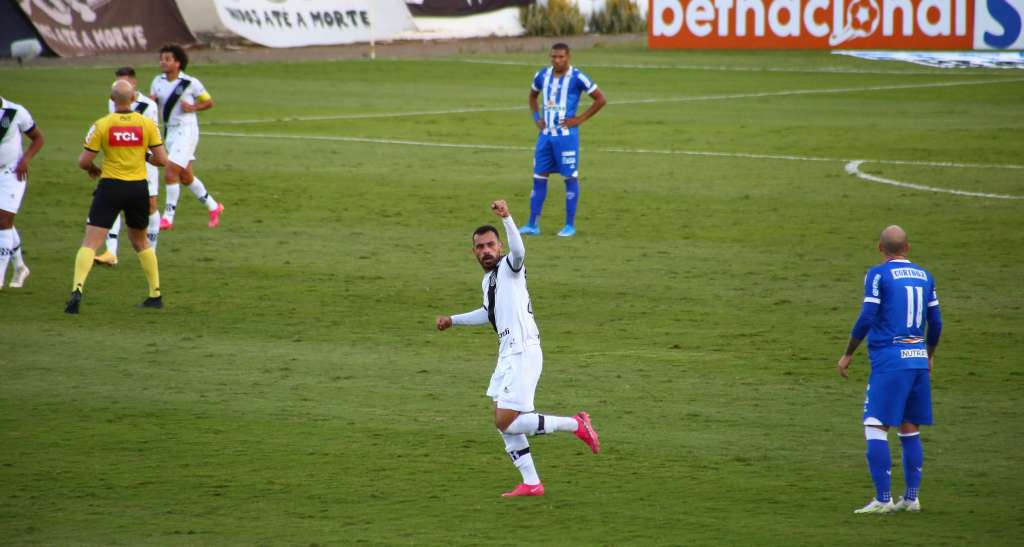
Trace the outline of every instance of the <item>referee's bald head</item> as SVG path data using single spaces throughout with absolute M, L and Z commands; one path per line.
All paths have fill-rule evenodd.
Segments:
M 127 81 L 119 79 L 113 83 L 110 98 L 118 105 L 122 105 L 126 104 L 130 106 L 135 94 L 135 90 L 131 83 Z
M 909 248 L 908 240 L 906 232 L 898 225 L 890 225 L 883 230 L 880 235 L 879 248 L 883 253 L 889 256 L 900 256 L 905 255 Z

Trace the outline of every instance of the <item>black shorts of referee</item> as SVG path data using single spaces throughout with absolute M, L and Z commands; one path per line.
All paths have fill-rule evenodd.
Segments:
M 125 216 L 125 223 L 129 228 L 138 229 L 144 229 L 148 228 L 149 206 L 149 198 L 147 180 L 127 181 L 115 179 L 103 178 L 99 180 L 95 190 L 87 221 L 87 225 L 110 229 L 119 213 L 123 211 Z

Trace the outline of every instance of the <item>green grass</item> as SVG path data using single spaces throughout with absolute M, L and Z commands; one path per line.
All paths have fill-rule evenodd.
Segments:
M 884 540 L 916 545 L 1015 544 L 1023 532 L 1020 464 L 1024 383 L 1017 344 L 1024 329 L 1024 202 L 955 196 L 873 184 L 844 173 L 845 159 L 1024 164 L 1024 81 L 1008 70 L 947 71 L 863 61 L 816 52 L 672 52 L 625 47 L 575 51 L 574 61 L 596 80 L 613 104 L 583 127 L 582 198 L 577 239 L 554 238 L 562 213 L 562 184 L 554 177 L 540 237 L 527 239 L 530 286 L 546 353 L 537 407 L 559 415 L 589 409 L 606 448 L 596 458 L 570 436 L 533 439 L 534 455 L 549 494 L 542 499 L 504 500 L 496 495 L 517 482 L 483 396 L 496 354 L 489 328 L 433 331 L 433 316 L 478 307 L 480 271 L 469 251 L 471 229 L 494 220 L 486 205 L 507 197 L 517 220 L 526 221 L 534 134 L 525 105 L 529 81 L 543 54 L 473 57 L 535 66 L 466 63 L 440 59 L 194 66 L 218 104 L 201 116 L 204 132 L 195 171 L 227 208 L 221 229 L 208 230 L 202 207 L 183 191 L 176 228 L 160 237 L 159 255 L 166 310 L 149 314 L 132 307 L 145 296 L 145 280 L 126 243 L 119 268 L 92 270 L 79 318 L 61 314 L 93 185 L 74 165 L 88 125 L 103 113 L 111 69 L 0 70 L 0 93 L 29 107 L 46 136 L 18 222 L 32 272 L 25 289 L 0 291 L 0 542 L 7 544 L 605 544 L 857 545 Z M 862 275 L 876 260 L 876 233 L 893 222 L 909 230 L 915 258 L 937 276 L 946 326 L 933 380 L 937 426 L 925 430 L 923 514 L 857 519 L 850 512 L 871 497 L 859 416 L 868 363 L 862 349 L 847 383 L 833 372 L 859 306 Z M 1024 170 L 865 163 L 862 170 L 885 178 L 968 191 L 1024 195 Z M 644 104 L 615 104 L 629 100 L 992 80 L 1006 83 Z M 403 117 L 228 125 L 233 120 L 513 107 L 523 110 Z M 213 131 L 507 146 L 507 150 L 216 136 Z M 610 152 L 614 148 L 825 157 L 833 162 Z M 613 65 L 644 64 L 706 68 L 646 70 Z M 894 446 L 894 491 L 903 488 L 898 449 Z M 156 66 L 139 67 L 146 86 Z

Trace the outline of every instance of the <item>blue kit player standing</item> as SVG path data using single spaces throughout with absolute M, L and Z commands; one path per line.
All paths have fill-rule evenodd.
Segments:
M 867 443 L 867 462 L 876 491 L 875 499 L 854 513 L 887 513 L 899 511 L 919 512 L 921 508 L 918 492 L 922 477 L 923 454 L 918 426 L 932 424 L 930 375 L 942 325 L 934 279 L 930 273 L 906 258 L 910 247 L 904 230 L 896 225 L 887 227 L 880 235 L 879 249 L 886 261 L 869 270 L 865 278 L 865 292 L 861 312 L 853 328 L 846 352 L 837 362 L 837 371 L 846 379 L 852 356 L 866 335 L 871 368 L 865 399 L 863 421 Z M 894 504 L 890 494 L 890 454 L 887 435 L 889 427 L 899 426 L 906 490 L 902 499 Z
M 535 150 L 533 188 L 531 195 L 531 210 L 529 223 L 519 228 L 520 233 L 526 235 L 540 235 L 539 220 L 547 192 L 548 175 L 557 172 L 563 177 L 566 190 L 566 224 L 557 235 L 567 237 L 575 235 L 575 217 L 579 196 L 578 172 L 579 168 L 579 126 L 598 112 L 606 103 L 606 99 L 596 84 L 580 70 L 570 65 L 570 47 L 563 43 L 556 43 L 550 51 L 551 66 L 541 69 L 535 74 L 531 87 L 529 102 L 535 124 L 540 129 Z M 594 101 L 581 116 L 575 116 L 582 92 L 590 95 Z M 539 105 L 538 96 L 542 99 Z

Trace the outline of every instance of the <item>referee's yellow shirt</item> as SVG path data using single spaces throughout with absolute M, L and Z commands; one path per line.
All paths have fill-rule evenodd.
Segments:
M 148 149 L 164 144 L 155 123 L 150 119 L 136 112 L 131 112 L 114 112 L 96 121 L 87 134 L 84 145 L 85 149 L 97 153 L 102 152 L 104 156 L 101 169 L 101 177 L 125 181 L 145 181 L 147 176 L 145 156 Z

